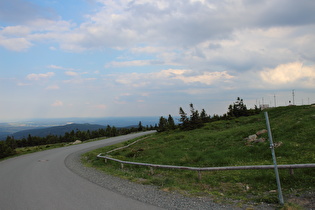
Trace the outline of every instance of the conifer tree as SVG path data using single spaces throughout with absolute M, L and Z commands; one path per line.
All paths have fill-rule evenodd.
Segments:
M 143 129 L 142 122 L 140 120 L 138 126 L 138 131 L 143 131 Z
M 162 132 L 167 130 L 167 119 L 162 116 L 161 116 L 159 120 L 158 129 L 157 130 L 158 132 Z
M 201 121 L 204 123 L 209 122 L 210 118 L 209 120 L 209 117 L 204 109 L 203 108 L 200 114 Z
M 169 116 L 167 120 L 167 125 L 168 123 L 167 127 L 171 130 L 174 130 L 176 127 L 173 117 L 169 114 Z
M 239 97 L 238 97 L 236 101 L 236 102 L 233 103 L 233 106 L 232 104 L 230 105 L 229 106 L 227 115 L 231 117 L 235 117 L 246 116 L 248 115 L 247 110 L 247 108 L 243 101 L 244 100 Z
M 189 120 L 187 116 L 187 112 L 186 114 L 183 109 L 181 108 L 183 107 L 180 107 L 179 112 L 180 116 L 180 120 L 179 120 L 181 123 L 180 128 L 183 130 L 187 130 L 189 125 Z

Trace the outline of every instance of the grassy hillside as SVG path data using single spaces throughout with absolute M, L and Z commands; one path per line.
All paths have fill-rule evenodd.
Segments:
M 227 121 L 220 121 L 209 123 L 200 129 L 189 131 L 174 131 L 156 134 L 125 149 L 110 153 L 115 158 L 131 161 L 171 165 L 204 167 L 221 166 L 266 165 L 273 165 L 267 133 L 262 134 L 257 138 L 265 138 L 266 142 L 249 142 L 244 138 L 266 128 L 264 113 L 260 114 L 248 117 L 243 117 Z M 107 147 L 85 154 L 84 159 L 89 166 L 96 167 L 104 171 L 142 183 L 158 185 L 164 190 L 175 190 L 185 194 L 201 196 L 212 196 L 217 200 L 228 198 L 239 199 L 246 201 L 277 203 L 276 182 L 273 170 L 250 170 L 203 172 L 201 181 L 198 177 L 197 172 L 159 169 L 155 169 L 153 176 L 148 168 L 135 166 L 126 166 L 123 170 L 119 168 L 119 164 L 109 161 L 105 166 L 104 161 L 95 157 L 99 153 L 103 153 L 121 145 Z M 315 107 L 309 106 L 292 106 L 269 109 L 268 111 L 274 142 L 279 145 L 276 149 L 277 163 L 283 164 L 315 163 Z M 289 170 L 283 168 L 279 171 L 281 179 L 282 188 L 286 199 L 300 195 L 307 191 L 314 192 L 315 188 L 315 168 L 310 169 L 294 169 L 294 175 L 290 175 Z

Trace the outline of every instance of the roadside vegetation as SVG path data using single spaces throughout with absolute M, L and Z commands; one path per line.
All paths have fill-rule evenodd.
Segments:
M 239 107 L 246 107 L 240 98 L 230 107 L 228 113 L 223 116 L 207 116 L 207 120 L 202 121 L 199 112 L 196 119 L 201 124 L 194 127 L 191 123 L 196 110 L 190 105 L 192 115 L 188 116 L 181 107 L 181 124 L 175 127 L 170 119 L 162 119 L 164 127 L 159 125 L 159 132 L 146 138 L 127 148 L 110 153 L 113 158 L 129 161 L 169 165 L 204 167 L 259 165 L 273 165 L 267 133 L 258 134 L 257 139 L 252 140 L 248 137 L 266 128 L 264 114 L 257 108 L 245 111 L 237 117 L 233 111 L 242 111 Z M 95 157 L 100 153 L 104 154 L 112 149 L 126 145 L 133 141 L 123 143 L 95 150 L 83 155 L 82 159 L 87 166 L 95 167 L 107 173 L 121 177 L 139 183 L 159 186 L 163 191 L 175 191 L 190 196 L 209 196 L 218 202 L 227 202 L 233 200 L 239 200 L 239 204 L 251 202 L 258 203 L 262 202 L 274 204 L 278 204 L 277 189 L 274 170 L 246 170 L 202 172 L 202 178 L 198 179 L 198 173 L 194 171 L 159 169 L 154 169 L 153 174 L 149 167 L 126 165 L 121 169 L 120 164 L 112 161 L 103 162 L 105 160 Z M 292 164 L 315 163 L 315 146 L 314 142 L 315 130 L 315 106 L 290 106 L 267 109 L 268 112 L 274 140 L 277 159 L 277 164 Z M 315 184 L 315 168 L 295 169 L 293 174 L 287 169 L 279 169 L 282 188 L 287 206 L 292 206 L 287 202 L 297 202 L 298 198 L 305 195 L 314 196 Z M 293 204 L 294 207 L 300 204 Z

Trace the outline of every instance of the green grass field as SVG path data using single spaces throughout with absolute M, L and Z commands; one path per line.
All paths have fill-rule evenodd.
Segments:
M 254 143 L 248 143 L 245 138 L 267 127 L 263 112 L 262 114 L 225 121 L 218 121 L 206 124 L 202 128 L 190 131 L 181 131 L 177 130 L 155 134 L 125 149 L 116 151 L 110 154 L 113 158 L 137 162 L 184 166 L 207 167 L 222 166 L 273 165 L 267 132 L 258 137 L 265 138 L 266 142 Z M 152 175 L 148 167 L 125 165 L 124 169 L 120 169 L 120 164 L 110 161 L 105 164 L 103 159 L 96 158 L 97 154 L 106 152 L 114 148 L 131 143 L 129 142 L 99 149 L 85 154 L 82 158 L 86 165 L 94 167 L 111 174 L 144 184 L 151 184 L 159 186 L 164 191 L 176 191 L 191 196 L 210 196 L 218 202 L 228 199 L 233 199 L 245 202 L 265 202 L 274 204 L 278 202 L 277 189 L 274 170 L 248 170 L 226 171 L 202 172 L 202 179 L 198 180 L 198 173 L 194 171 L 155 169 Z M 292 164 L 315 163 L 315 106 L 288 106 L 268 109 L 269 118 L 274 142 L 280 145 L 275 149 L 278 164 Z M 297 197 L 307 191 L 315 192 L 315 168 L 309 169 L 295 169 L 293 176 L 288 169 L 279 169 L 282 188 L 285 199 L 293 195 Z

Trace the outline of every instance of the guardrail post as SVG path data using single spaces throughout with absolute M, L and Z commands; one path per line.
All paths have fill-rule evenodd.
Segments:
M 125 168 L 124 167 L 124 164 L 122 162 L 121 164 L 121 169 Z
M 150 167 L 150 174 L 153 175 L 154 175 L 154 172 L 153 167 Z
M 202 177 L 201 170 L 198 170 L 198 178 L 200 181 Z
M 293 168 L 290 168 L 289 171 L 291 176 L 295 175 L 294 174 L 294 172 Z

